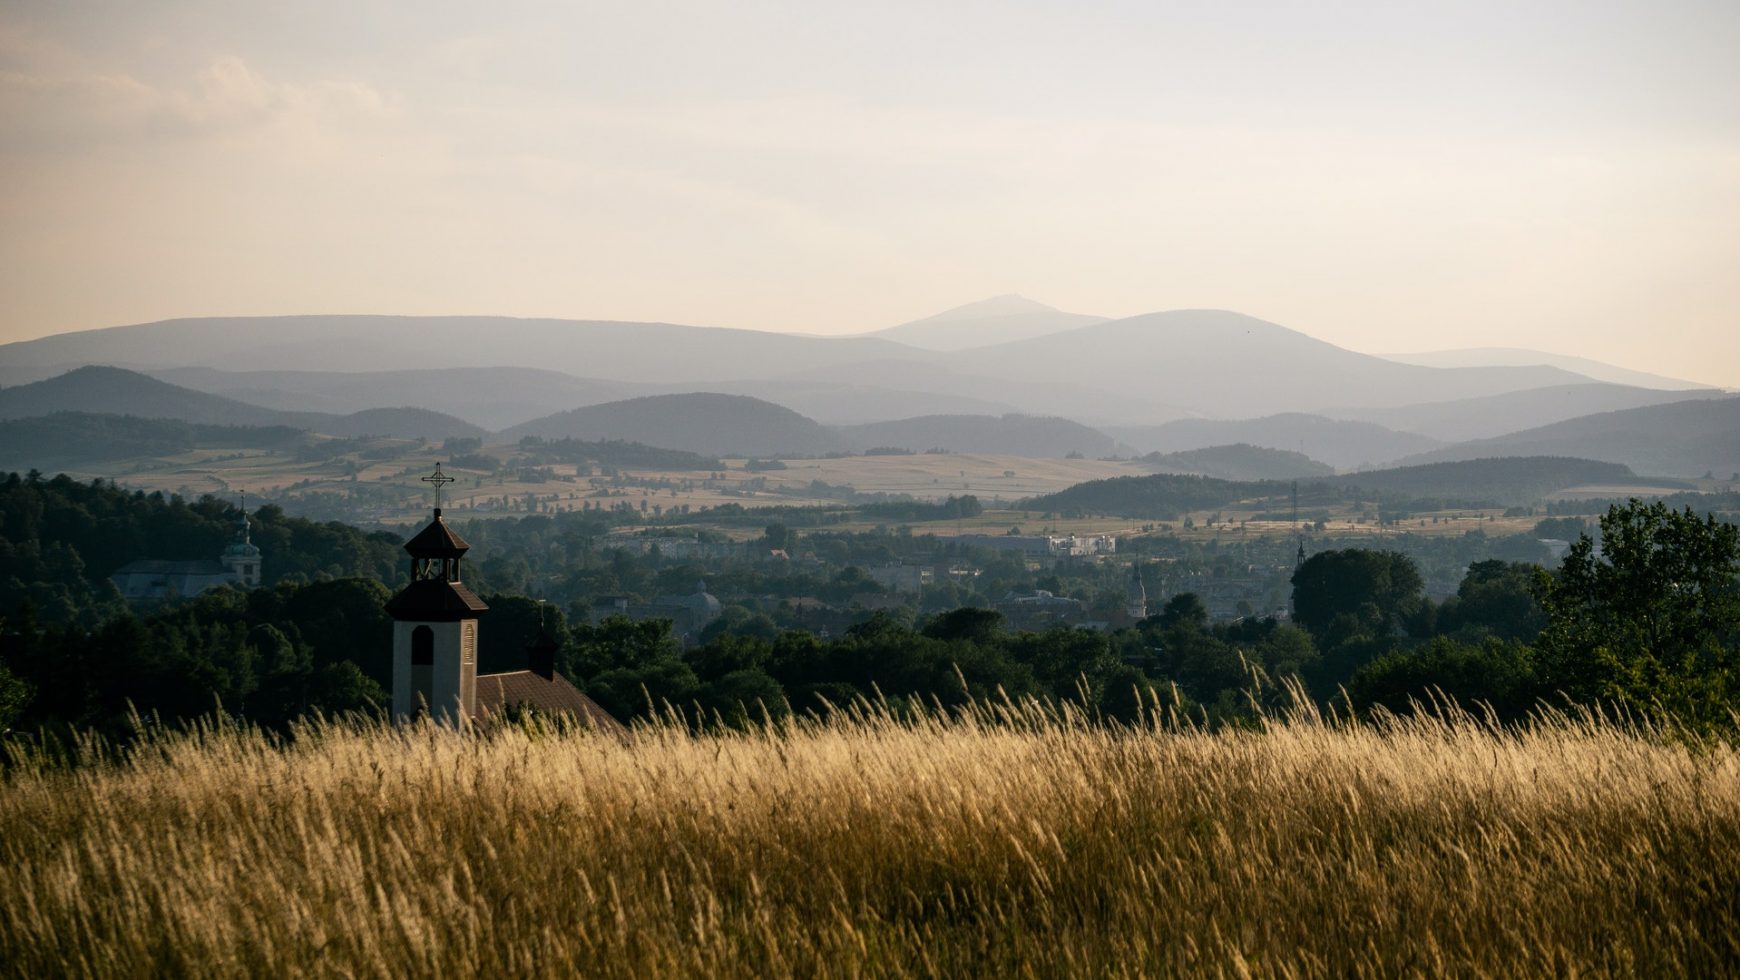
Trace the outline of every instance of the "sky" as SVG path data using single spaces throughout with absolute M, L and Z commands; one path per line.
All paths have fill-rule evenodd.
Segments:
M 803 2 L 461 3 L 10 0 L 0 11 L 0 341 L 181 316 L 310 313 L 492 314 L 677 322 L 823 334 L 875 330 L 995 294 L 1019 293 L 1070 311 L 1116 317 L 1197 306 L 1239 310 L 1359 351 L 1393 352 L 1491 346 L 1536 347 L 1713 384 L 1740 385 L 1740 3 L 1712 2 L 1239 3 L 1235 2 Z

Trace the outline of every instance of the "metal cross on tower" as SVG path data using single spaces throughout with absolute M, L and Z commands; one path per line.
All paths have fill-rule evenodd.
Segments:
M 435 508 L 438 514 L 441 506 L 441 496 L 443 488 L 446 484 L 456 482 L 455 478 L 447 476 L 441 472 L 441 463 L 437 462 L 435 470 L 432 475 L 421 478 L 421 482 L 432 484 L 435 492 Z

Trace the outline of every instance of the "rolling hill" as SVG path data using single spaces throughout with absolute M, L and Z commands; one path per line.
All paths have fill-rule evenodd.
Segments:
M 433 442 L 439 442 L 449 437 L 482 437 L 488 434 L 487 430 L 455 417 L 423 408 L 403 407 L 367 409 L 321 422 L 317 431 L 340 437 L 387 436 L 403 438 L 423 438 Z
M 1374 494 L 1384 501 L 1427 499 L 1450 507 L 1491 505 L 1522 506 L 1535 504 L 1553 492 L 1583 485 L 1635 483 L 1642 482 L 1628 467 L 1615 463 L 1564 457 L 1522 456 L 1505 458 L 1483 458 L 1367 471 L 1330 478 L 1329 484 L 1359 491 L 1363 500 Z M 1670 481 L 1658 481 L 1664 489 L 1687 489 L 1686 485 Z
M 486 431 L 465 421 L 433 411 L 418 408 L 370 409 L 344 415 L 319 412 L 286 412 L 185 388 L 137 372 L 111 367 L 95 366 L 80 368 L 46 380 L 0 390 L 0 419 L 36 418 L 64 412 L 172 420 L 199 425 L 273 427 L 313 431 L 336 436 L 376 435 L 440 440 L 450 436 L 482 436 Z
M 1436 367 L 1511 366 L 1543 365 L 1561 368 L 1601 382 L 1661 390 L 1688 390 L 1710 388 L 1704 384 L 1642 372 L 1587 358 L 1519 348 L 1474 348 L 1403 354 L 1384 354 L 1379 356 L 1404 363 Z
M 1644 474 L 1692 478 L 1709 472 L 1724 476 L 1740 471 L 1740 397 L 1698 399 L 1585 416 L 1490 438 L 1456 444 L 1411 457 L 1407 462 L 1429 462 L 1499 456 L 1562 455 L 1618 463 Z
M 199 448 L 272 449 L 291 450 L 308 438 L 304 430 L 280 426 L 226 426 L 191 423 L 178 420 L 77 412 L 58 412 L 43 416 L 0 420 L 0 458 L 8 470 L 38 469 L 49 472 L 140 457 L 173 455 Z
M 529 435 L 546 439 L 621 440 L 709 455 L 775 456 L 780 455 L 817 455 L 842 448 L 839 437 L 832 431 L 787 408 L 747 396 L 713 393 L 690 393 L 643 397 L 578 408 L 514 426 L 499 435 L 510 442 Z
M 1070 316 L 1016 299 L 952 311 L 907 332 L 942 346 L 965 343 L 962 325 L 1000 323 L 998 336 L 1041 316 L 1046 334 L 963 349 L 927 350 L 880 336 L 826 337 L 656 323 L 488 317 L 305 316 L 184 319 L 64 334 L 0 346 L 0 376 L 14 378 L 95 363 L 162 372 L 189 367 L 261 374 L 232 387 L 221 378 L 174 373 L 168 377 L 279 409 L 333 411 L 404 404 L 457 414 L 491 425 L 609 400 L 663 393 L 723 390 L 777 400 L 783 387 L 807 387 L 803 409 L 839 422 L 886 410 L 903 393 L 930 397 L 892 417 L 998 409 L 1071 418 L 1090 424 L 1154 424 L 1185 416 L 1244 418 L 1337 405 L 1366 409 L 1461 399 L 1588 380 L 1563 369 L 1542 366 L 1439 368 L 1403 364 L 1343 349 L 1273 323 L 1222 310 L 1182 310 L 1072 326 Z M 418 380 L 405 372 L 469 369 L 472 381 L 411 392 Z M 297 372 L 374 374 L 348 383 L 292 378 Z M 857 388 L 841 409 L 827 408 L 828 384 Z M 498 367 L 551 372 L 542 376 L 487 374 Z
M 87 366 L 35 383 L 0 389 L 0 418 L 11 419 L 44 416 L 62 411 L 158 418 L 213 425 L 291 425 L 297 428 L 308 428 L 289 414 L 177 386 L 130 370 L 101 366 Z
M 1142 459 L 1160 473 L 1199 475 L 1234 481 L 1272 480 L 1330 476 L 1335 472 L 1334 468 L 1300 453 L 1246 444 L 1232 444 L 1166 454 L 1151 453 Z
M 1577 374 L 1551 367 L 1430 368 L 1403 364 L 1343 349 L 1287 328 L 1239 313 L 1217 310 L 1186 310 L 1151 314 L 1087 326 L 1042 337 L 972 350 L 969 354 L 973 372 L 1023 382 L 1054 382 L 1064 377 L 1110 393 L 1153 398 L 1208 416 L 1238 418 L 1299 411 L 1336 403 L 1373 407 L 1470 397 L 1588 380 Z
M 1586 459 L 1538 458 L 1481 459 L 1428 466 L 1411 466 L 1299 482 L 1300 503 L 1312 505 L 1338 501 L 1379 501 L 1386 506 L 1406 507 L 1413 503 L 1433 507 L 1504 506 L 1534 504 L 1553 491 L 1593 483 L 1636 482 L 1636 477 L 1625 467 Z M 1290 502 L 1292 484 L 1281 481 L 1232 481 L 1196 476 L 1159 474 L 1089 481 L 1052 494 L 1024 501 L 1023 508 L 1058 512 L 1111 514 L 1124 517 L 1172 520 L 1191 510 L 1219 508 L 1243 501 L 1260 501 L 1259 506 L 1277 509 Z M 1664 490 L 1677 486 L 1673 481 L 1657 481 Z
M 971 415 L 935 415 L 836 428 L 842 441 L 852 449 L 861 450 L 881 447 L 900 448 L 920 452 L 929 449 L 943 449 L 956 452 L 1058 459 L 1076 453 L 1095 459 L 1114 454 L 1118 448 L 1115 440 L 1101 432 L 1064 418 L 1011 415 L 997 416 Z
M 1068 313 L 1017 295 L 1004 295 L 958 307 L 927 317 L 864 335 L 895 341 L 926 350 L 955 351 L 1040 336 L 1106 321 L 1105 317 Z
M 1669 391 L 1601 383 L 1586 383 L 1541 388 L 1473 398 L 1373 410 L 1327 411 L 1330 416 L 1364 420 L 1450 442 L 1489 438 L 1591 414 L 1680 401 L 1727 397 L 1726 393 L 1715 389 Z
M 1441 444 L 1436 440 L 1412 433 L 1398 432 L 1370 422 L 1341 420 L 1299 413 L 1287 413 L 1259 418 L 1232 420 L 1206 419 L 1182 419 L 1155 426 L 1126 427 L 1108 426 L 1103 431 L 1142 452 L 1174 453 L 1232 444 L 1245 444 L 1265 448 L 1297 452 L 1340 469 L 1380 464 L 1432 449 Z
M 389 371 L 225 371 L 205 366 L 151 370 L 150 375 L 174 384 L 273 409 L 296 412 L 351 413 L 386 405 L 411 406 L 447 413 L 492 431 L 564 410 L 650 393 L 634 385 L 576 377 L 553 370 L 509 367 L 474 367 Z
M 618 382 L 685 383 L 766 378 L 820 367 L 883 358 L 925 359 L 940 356 L 876 337 L 829 338 L 748 330 L 650 323 L 473 316 L 394 316 L 314 315 L 180 319 L 70 333 L 0 346 L 0 364 L 11 368 L 102 363 L 145 369 L 198 366 L 240 371 L 389 371 L 496 366 L 532 367 Z

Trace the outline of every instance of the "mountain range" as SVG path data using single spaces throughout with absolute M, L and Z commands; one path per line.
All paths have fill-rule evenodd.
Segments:
M 0 419 L 65 410 L 171 418 L 202 424 L 283 425 L 329 433 L 419 436 L 557 434 L 583 438 L 620 438 L 705 453 L 825 453 L 891 445 L 1024 455 L 1180 453 L 1238 444 L 1291 453 L 1344 470 L 1446 454 L 1537 451 L 1571 437 L 1557 430 L 1514 440 L 1526 430 L 1629 411 L 1724 399 L 1728 393 L 1543 352 L 1473 351 L 1411 356 L 1443 365 L 1405 363 L 1343 349 L 1273 323 L 1229 311 L 1182 310 L 1109 320 L 1006 295 L 861 336 L 825 337 L 667 324 L 490 317 L 315 316 L 188 319 L 78 332 L 0 346 L 0 378 L 34 383 L 0 390 Z M 1640 470 L 1675 474 L 1723 468 L 1728 434 L 1717 411 L 1714 430 L 1696 437 L 1638 435 L 1613 418 L 1575 436 L 1589 458 L 1635 461 Z M 148 371 L 160 388 L 140 383 L 139 375 L 89 374 L 95 364 Z M 1594 374 L 1647 384 L 1593 380 Z

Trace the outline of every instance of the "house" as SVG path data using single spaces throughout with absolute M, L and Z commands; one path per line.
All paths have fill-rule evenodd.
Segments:
M 251 524 L 243 510 L 235 539 L 216 559 L 174 560 L 143 559 L 131 562 L 116 570 L 110 578 L 125 599 L 145 601 L 194 596 L 211 589 L 235 586 L 248 589 L 257 588 L 261 583 L 261 550 L 251 542 Z

